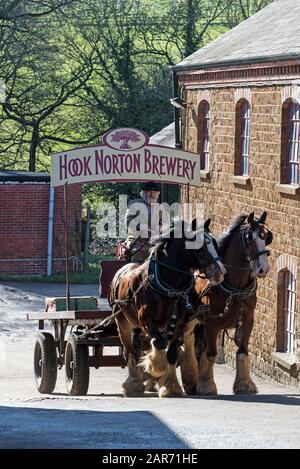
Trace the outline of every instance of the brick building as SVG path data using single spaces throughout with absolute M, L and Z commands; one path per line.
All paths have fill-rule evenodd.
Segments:
M 53 225 L 51 229 L 50 179 L 49 175 L 42 173 L 32 173 L 20 171 L 0 171 L 0 274 L 26 275 L 35 274 L 46 274 L 49 267 L 53 273 L 65 271 L 64 232 L 63 187 L 53 189 Z M 81 185 L 73 185 L 68 188 L 68 224 L 70 240 L 70 256 L 80 256 L 81 250 Z
M 300 367 L 300 134 L 300 2 L 296 0 L 277 0 L 215 41 L 190 56 L 174 67 L 175 95 L 181 96 L 185 110 L 177 110 L 176 137 L 178 147 L 181 143 L 184 149 L 201 153 L 201 173 L 202 187 L 189 190 L 190 200 L 204 202 L 206 216 L 212 216 L 214 232 L 220 233 L 227 227 L 234 216 L 242 212 L 259 214 L 266 209 L 268 213 L 268 223 L 274 234 L 270 260 L 271 270 L 266 279 L 259 281 L 258 298 L 255 324 L 250 344 L 252 369 L 261 376 L 267 375 L 283 383 L 298 384 Z M 226 358 L 229 363 L 234 363 L 235 348 L 226 342 Z M 182 193 L 183 200 L 187 200 L 187 193 L 184 189 Z

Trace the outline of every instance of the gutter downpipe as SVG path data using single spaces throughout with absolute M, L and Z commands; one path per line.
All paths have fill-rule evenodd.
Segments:
M 50 186 L 50 194 L 49 207 L 48 228 L 48 238 L 47 259 L 47 276 L 50 276 L 52 272 L 52 257 L 53 235 L 53 229 L 54 207 L 54 198 L 55 188 Z
M 182 124 L 180 114 L 180 109 L 175 107 L 174 108 L 174 112 L 175 134 L 175 148 L 177 149 L 181 149 L 182 147 Z M 180 97 L 179 94 L 179 90 L 177 77 L 177 73 L 175 69 L 173 69 L 173 98 Z M 189 203 L 189 199 L 190 199 L 189 195 L 190 189 L 189 184 L 187 185 L 186 194 L 186 202 Z
M 175 133 L 175 148 L 177 149 L 181 149 L 182 147 L 181 137 L 180 120 L 180 110 L 181 109 L 174 107 L 174 113 Z M 180 97 L 178 94 L 179 89 L 178 88 L 177 74 L 176 70 L 173 69 L 173 98 Z

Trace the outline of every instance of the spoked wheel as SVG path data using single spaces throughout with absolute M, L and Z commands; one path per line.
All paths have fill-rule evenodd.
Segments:
M 71 334 L 67 343 L 65 351 L 65 371 L 66 383 L 68 394 L 73 396 L 86 395 L 88 390 L 89 384 L 89 354 L 87 345 L 79 344 L 75 335 Z
M 38 334 L 35 345 L 34 354 L 34 370 L 36 385 L 39 392 L 43 394 L 47 394 L 52 393 L 55 388 L 57 377 L 57 360 L 56 347 L 55 343 L 54 338 L 51 333 L 43 332 Z

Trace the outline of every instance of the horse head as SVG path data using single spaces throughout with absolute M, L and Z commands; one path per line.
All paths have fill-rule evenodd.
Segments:
M 198 270 L 202 271 L 212 282 L 219 283 L 223 282 L 226 270 L 217 252 L 217 244 L 210 232 L 209 228 L 211 220 L 209 219 L 202 225 L 199 224 L 196 217 L 190 225 L 183 221 L 173 227 L 170 233 L 170 240 L 175 240 L 169 244 L 169 256 L 175 255 L 180 259 L 183 269 L 193 273 Z
M 265 248 L 272 243 L 273 235 L 271 231 L 266 226 L 267 212 L 263 212 L 260 218 L 255 218 L 253 211 L 247 218 L 246 224 L 241 231 L 242 235 L 242 239 L 245 251 L 246 258 L 250 264 L 251 273 L 252 277 L 264 278 L 270 270 L 270 266 L 268 260 L 268 256 L 270 255 L 270 251 Z

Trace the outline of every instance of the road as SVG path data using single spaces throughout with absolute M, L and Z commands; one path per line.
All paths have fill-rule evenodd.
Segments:
M 255 396 L 233 396 L 232 389 L 235 371 L 225 365 L 216 365 L 216 380 L 220 395 L 213 397 L 188 397 L 173 399 L 159 399 L 152 392 L 141 398 L 123 398 L 121 391 L 121 385 L 126 375 L 126 370 L 115 368 L 92 369 L 88 397 L 70 397 L 66 395 L 63 370 L 59 371 L 57 387 L 52 395 L 40 395 L 36 390 L 33 376 L 32 353 L 37 324 L 25 322 L 25 312 L 43 310 L 45 295 L 52 296 L 64 295 L 64 287 L 60 285 L 30 284 L 0 284 L 0 448 L 131 448 L 287 448 L 300 448 L 300 393 L 298 389 L 289 388 L 253 377 L 261 393 Z M 75 289 L 78 295 L 97 295 L 97 286 L 83 285 Z

